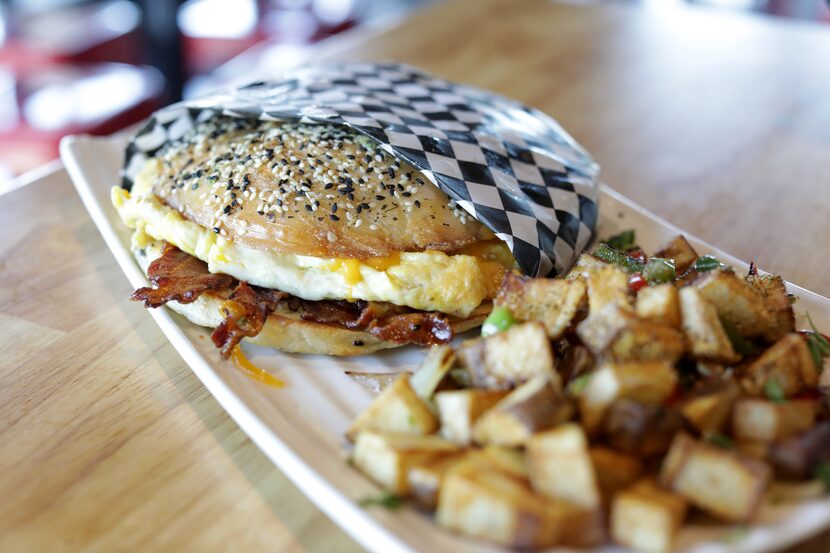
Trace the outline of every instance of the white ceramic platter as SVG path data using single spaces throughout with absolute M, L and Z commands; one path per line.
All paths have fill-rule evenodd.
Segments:
M 209 333 L 168 309 L 147 310 L 188 365 L 228 413 L 267 456 L 328 516 L 370 551 L 388 553 L 452 551 L 501 551 L 497 548 L 448 533 L 435 525 L 429 516 L 410 507 L 393 512 L 378 508 L 366 510 L 358 505 L 359 499 L 378 494 L 378 488 L 345 462 L 348 448 L 343 435 L 350 420 L 371 402 L 371 393 L 343 373 L 347 370 L 387 372 L 415 368 L 424 353 L 410 346 L 393 352 L 350 358 L 282 354 L 268 349 L 246 346 L 245 350 L 251 361 L 285 381 L 286 388 L 273 388 L 251 379 L 229 362 L 223 361 L 209 339 Z M 121 222 L 109 201 L 110 188 L 119 182 L 118 173 L 126 140 L 123 136 L 96 138 L 80 136 L 66 138 L 61 145 L 61 156 L 83 202 L 132 286 L 146 286 L 148 282 L 129 252 L 130 232 Z M 830 499 L 787 506 L 767 506 L 761 511 L 760 524 L 745 530 L 693 525 L 683 530 L 679 539 L 680 549 L 704 552 L 743 552 L 772 550 L 800 541 L 830 525 Z M 651 252 L 680 231 L 607 187 L 601 187 L 599 236 L 607 236 L 624 229 L 635 228 L 640 245 Z M 808 311 L 819 328 L 830 328 L 830 300 L 791 285 L 789 290 L 798 296 L 797 313 Z M 746 268 L 746 264 L 686 234 L 698 252 L 713 254 L 735 266 Z M 799 328 L 806 327 L 802 316 L 798 317 Z

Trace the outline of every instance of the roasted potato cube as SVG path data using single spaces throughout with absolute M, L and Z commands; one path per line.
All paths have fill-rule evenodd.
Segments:
M 522 450 L 508 447 L 492 445 L 488 445 L 479 449 L 468 450 L 466 458 L 467 459 L 479 464 L 484 465 L 524 481 L 528 481 L 528 469 L 525 456 Z
M 571 270 L 566 275 L 566 280 L 586 280 L 596 271 L 608 266 L 608 264 L 600 259 L 588 253 L 583 252 L 578 258 Z
M 661 406 L 645 405 L 626 399 L 615 401 L 607 411 L 600 434 L 610 447 L 622 452 L 644 458 L 662 454 L 667 451 L 676 432 L 683 427 L 683 422 L 677 411 Z
M 696 261 L 699 255 L 682 235 L 679 235 L 654 254 L 654 257 L 670 259 L 674 260 L 677 274 L 682 274 Z
M 604 511 L 600 508 L 587 508 L 564 501 L 554 501 L 555 519 L 560 530 L 558 543 L 569 548 L 582 548 L 598 546 L 607 541 L 607 537 Z
M 770 469 L 766 464 L 731 451 L 697 441 L 682 433 L 676 436 L 661 468 L 660 484 L 681 496 L 697 507 L 723 520 L 731 522 L 745 522 L 751 519 L 756 512 L 770 478 Z
M 439 345 L 431 348 L 423 359 L 420 365 L 410 379 L 410 384 L 414 392 L 425 401 L 429 401 L 442 381 L 454 364 L 455 359 L 455 355 L 450 345 Z
M 605 364 L 591 374 L 586 385 L 579 398 L 580 412 L 583 424 L 591 434 L 599 427 L 608 408 L 618 399 L 629 399 L 645 405 L 661 405 L 677 388 L 678 376 L 673 364 L 662 361 L 648 361 L 650 362 Z
M 795 331 L 795 318 L 792 305 L 783 280 L 779 275 L 751 275 L 746 277 L 747 283 L 755 289 L 761 296 L 766 309 L 770 314 L 772 320 L 769 328 L 764 335 L 765 339 L 771 342 L 775 342 L 787 334 Z
M 798 334 L 792 333 L 787 335 L 772 346 L 750 365 L 746 368 L 741 383 L 746 391 L 751 394 L 761 395 L 768 380 L 773 379 L 784 394 L 789 397 L 798 393 L 802 388 L 816 385 L 819 377 L 817 369 L 804 338 Z
M 420 458 L 408 465 L 407 474 L 408 489 L 413 499 L 423 506 L 434 509 L 437 504 L 438 494 L 443 477 L 446 471 L 463 459 L 465 453 L 460 452 L 448 453 L 444 455 L 433 455 Z
M 530 322 L 511 327 L 507 330 L 488 337 L 467 341 L 458 348 L 457 353 L 459 359 L 470 374 L 473 387 L 488 389 L 509 389 L 536 376 L 545 376 L 550 380 L 553 386 L 561 388 L 561 382 L 558 374 L 554 369 L 554 361 L 550 343 L 543 325 L 537 322 Z
M 682 498 L 660 487 L 651 480 L 643 480 L 616 495 L 611 505 L 611 537 L 616 543 L 634 550 L 649 553 L 663 553 L 671 550 L 674 538 L 685 517 L 688 503 Z
M 527 483 L 480 463 L 463 461 L 445 472 L 438 500 L 436 519 L 439 525 L 450 530 L 512 548 L 536 549 L 553 546 L 560 537 L 559 509 L 551 502 L 534 494 Z
M 613 265 L 607 265 L 592 272 L 587 281 L 588 285 L 588 300 L 590 313 L 597 312 L 609 304 L 614 304 L 625 310 L 631 310 L 628 282 L 628 276 L 622 269 Z
M 734 445 L 737 451 L 748 457 L 762 461 L 767 461 L 769 456 L 770 444 L 765 442 L 743 441 L 736 441 Z
M 507 273 L 498 295 L 494 301 L 494 305 L 507 307 L 515 318 L 521 321 L 537 321 L 543 324 L 550 339 L 559 339 L 571 325 L 586 300 L 586 285 L 580 280 L 546 279 L 542 278 L 530 279 L 511 273 Z
M 817 413 L 817 402 L 810 400 L 793 400 L 782 403 L 777 403 L 763 399 L 751 398 L 743 398 L 736 402 L 732 418 L 732 429 L 734 437 L 738 440 L 762 442 L 775 442 L 805 431 L 813 426 Z
M 410 467 L 432 462 L 457 451 L 457 446 L 437 436 L 421 436 L 408 434 L 386 433 L 371 431 L 362 431 L 357 435 L 351 459 L 356 467 L 386 489 L 400 495 L 406 495 L 410 492 L 408 474 Z
M 450 441 L 463 445 L 469 445 L 472 440 L 472 431 L 473 425 L 483 413 L 491 408 L 508 394 L 508 391 L 498 390 L 466 389 L 440 392 L 435 395 L 435 401 L 438 409 L 442 436 Z
M 765 306 L 762 296 L 744 280 L 735 275 L 731 270 L 716 269 L 707 273 L 693 282 L 693 286 L 700 291 L 701 296 L 712 304 L 715 308 L 719 317 L 733 325 L 738 333 L 743 336 L 761 336 L 768 332 L 772 325 L 772 318 Z
M 413 390 L 410 383 L 408 374 L 401 374 L 392 385 L 388 387 L 374 400 L 370 406 L 353 421 L 346 434 L 348 439 L 353 440 L 358 433 L 365 430 L 406 433 L 423 435 L 432 433 L 438 429 L 438 420 L 429 407 Z
M 569 419 L 573 413 L 573 408 L 569 400 L 560 392 L 555 389 L 545 377 L 536 377 L 514 390 L 492 408 L 484 413 L 473 425 L 473 440 L 479 444 L 489 444 L 509 446 L 520 446 L 534 433 L 554 426 Z
M 615 304 L 609 304 L 600 311 L 594 312 L 577 326 L 577 335 L 595 356 L 618 362 L 658 360 L 673 362 L 680 358 L 685 348 L 683 335 L 676 329 L 644 319 Z
M 600 495 L 591 458 L 588 451 L 588 442 L 583 430 L 577 423 L 567 423 L 548 431 L 536 434 L 526 441 L 526 452 L 531 485 L 537 492 L 554 499 L 564 500 L 576 505 L 591 509 L 600 507 Z
M 733 380 L 726 380 L 714 379 L 702 389 L 693 391 L 681 404 L 679 408 L 681 415 L 690 425 L 703 434 L 713 434 L 721 432 L 729 418 L 735 401 L 739 394 L 739 388 Z
M 634 456 L 621 453 L 606 447 L 596 446 L 590 448 L 589 452 L 597 481 L 604 503 L 608 504 L 617 492 L 633 484 L 640 476 L 642 472 L 642 462 Z
M 655 286 L 644 287 L 638 292 L 635 307 L 637 315 L 645 319 L 675 328 L 680 328 L 682 321 L 677 288 L 672 283 L 665 283 Z
M 698 290 L 692 287 L 684 287 L 679 292 L 683 330 L 687 338 L 694 356 L 710 360 L 733 363 L 739 359 L 720 321 L 716 310 L 701 294 Z

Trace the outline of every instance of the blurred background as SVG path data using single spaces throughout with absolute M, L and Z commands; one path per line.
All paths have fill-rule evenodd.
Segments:
M 273 73 L 302 61 L 307 46 L 344 31 L 358 32 L 405 15 L 408 11 L 440 0 L 0 0 L 0 194 L 12 177 L 57 158 L 60 137 L 75 133 L 108 134 L 140 121 L 165 103 L 204 94 L 215 88 L 250 75 Z M 654 3 L 686 2 L 710 9 L 813 21 L 817 24 L 830 24 L 830 8 L 825 0 L 639 0 Z M 580 0 L 589 1 L 633 2 L 638 0 Z

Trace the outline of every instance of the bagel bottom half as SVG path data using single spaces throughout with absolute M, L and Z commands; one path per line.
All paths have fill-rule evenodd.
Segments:
M 244 338 L 247 342 L 291 353 L 304 353 L 340 356 L 358 355 L 401 346 L 405 344 L 382 340 L 370 333 L 301 319 L 297 313 L 281 305 L 268 318 L 261 332 L 254 337 Z M 230 294 L 230 290 L 204 292 L 192 303 L 183 304 L 175 301 L 169 301 L 166 305 L 198 326 L 216 328 L 223 321 L 222 304 Z M 488 302 L 480 306 L 464 319 L 452 319 L 451 326 L 455 334 L 480 326 L 492 308 L 492 304 Z M 150 263 L 162 254 L 165 242 L 155 241 L 133 250 L 134 255 L 145 274 Z

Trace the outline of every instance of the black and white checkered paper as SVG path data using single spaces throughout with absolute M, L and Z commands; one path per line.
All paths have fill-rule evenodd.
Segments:
M 390 155 L 408 161 L 466 211 L 507 243 L 524 272 L 533 276 L 549 276 L 566 271 L 593 236 L 597 218 L 597 164 L 553 119 L 534 109 L 492 93 L 449 82 L 401 64 L 348 63 L 307 67 L 284 75 L 279 79 L 253 83 L 202 99 L 172 105 L 157 112 L 131 140 L 126 153 L 122 184 L 128 189 L 146 159 L 167 142 L 181 138 L 197 121 L 219 115 L 266 120 L 344 125 L 378 142 Z

